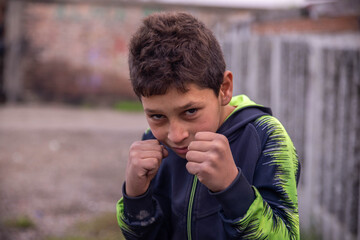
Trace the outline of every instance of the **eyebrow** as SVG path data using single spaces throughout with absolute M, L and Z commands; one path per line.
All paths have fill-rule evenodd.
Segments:
M 177 110 L 185 110 L 193 107 L 199 104 L 200 103 L 197 103 L 192 101 L 182 106 L 174 108 Z M 144 109 L 145 112 L 150 114 L 157 113 L 161 112 L 161 111 L 153 109 Z
M 193 107 L 199 103 L 193 102 L 192 101 L 182 106 L 175 108 L 178 110 L 185 110 Z

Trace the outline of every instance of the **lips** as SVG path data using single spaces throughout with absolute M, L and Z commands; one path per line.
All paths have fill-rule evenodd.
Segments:
M 178 154 L 184 155 L 185 154 L 188 152 L 188 147 L 182 147 L 180 148 L 176 147 L 171 148 Z

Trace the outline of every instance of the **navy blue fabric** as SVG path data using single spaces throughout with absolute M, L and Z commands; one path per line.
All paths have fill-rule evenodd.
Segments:
M 262 153 L 262 138 L 253 124 L 254 120 L 264 115 L 271 115 L 271 110 L 267 108 L 252 107 L 239 110 L 231 115 L 224 123 L 217 132 L 226 136 L 229 141 L 234 160 L 239 169 L 239 173 L 236 179 L 228 188 L 221 192 L 215 193 L 210 192 L 204 185 L 199 182 L 197 184 L 193 207 L 191 227 L 192 231 L 192 239 L 216 240 L 229 239 L 223 223 L 223 216 L 230 220 L 244 215 L 255 197 L 252 187 L 255 168 L 258 160 Z M 188 160 L 179 157 L 169 148 L 169 156 L 164 159 L 156 176 L 152 182 L 149 190 L 144 195 L 134 199 L 129 198 L 123 189 L 125 214 L 131 226 L 147 224 L 148 228 L 143 228 L 136 239 L 164 239 L 183 240 L 187 239 L 187 217 L 190 195 L 194 176 L 188 173 L 185 166 Z M 151 214 L 149 218 L 141 222 L 134 216 L 145 210 Z M 143 136 L 143 140 L 155 138 L 150 131 Z M 128 239 L 132 239 L 130 235 Z

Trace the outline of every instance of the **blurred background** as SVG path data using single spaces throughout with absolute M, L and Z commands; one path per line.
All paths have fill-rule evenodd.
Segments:
M 130 86 L 127 62 L 127 46 L 129 39 L 145 16 L 158 11 L 186 11 L 196 16 L 214 31 L 222 46 L 228 67 L 234 74 L 234 94 L 247 94 L 258 103 L 272 107 L 275 116 L 279 118 L 288 131 L 297 149 L 302 165 L 299 192 L 301 239 L 360 240 L 360 97 L 360 2 L 356 0 L 329 1 L 323 0 L 279 0 L 273 1 L 213 0 L 0 0 L 0 240 L 43 239 L 48 240 L 123 239 L 115 218 L 115 203 L 121 196 L 121 187 L 124 177 L 128 148 L 133 141 L 138 140 L 147 126 L 142 110 Z

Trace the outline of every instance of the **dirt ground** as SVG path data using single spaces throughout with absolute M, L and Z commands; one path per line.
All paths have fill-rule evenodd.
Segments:
M 103 212 L 115 212 L 115 204 L 121 196 L 121 187 L 124 176 L 128 149 L 131 143 L 139 138 L 147 125 L 142 113 L 121 113 L 106 109 L 89 110 L 58 106 L 1 106 L 0 111 L 0 239 L 42 239 L 44 235 L 60 236 L 65 233 L 71 225 L 80 220 L 89 218 Z M 24 231 L 14 231 L 1 224 L 11 219 L 15 219 L 24 216 L 28 217 L 37 227 Z

